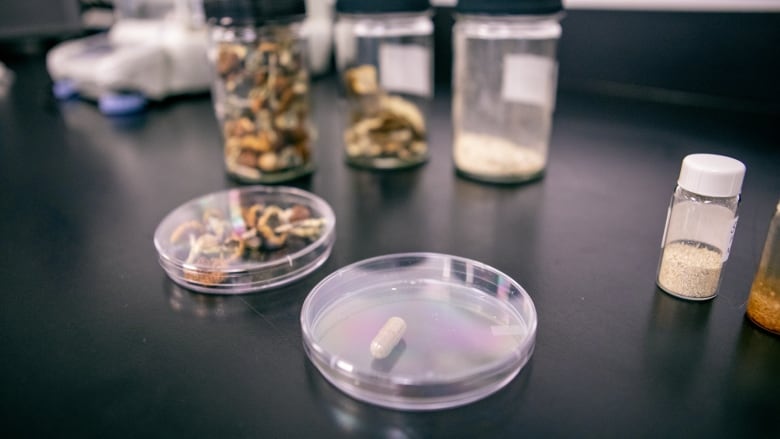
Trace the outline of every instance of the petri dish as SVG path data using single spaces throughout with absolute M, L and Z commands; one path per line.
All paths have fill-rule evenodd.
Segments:
M 154 243 L 159 255 L 159 262 L 169 277 L 178 284 L 188 289 L 210 294 L 242 294 L 278 287 L 300 279 L 323 264 L 329 256 L 335 239 L 335 217 L 329 204 L 315 195 L 299 189 L 287 187 L 251 186 L 211 193 L 186 202 L 169 213 L 159 224 L 154 235 Z
M 336 387 L 354 398 L 377 405 L 402 410 L 438 410 L 462 405 L 484 398 L 505 386 L 519 373 L 533 353 L 537 324 L 535 307 L 528 293 L 513 279 L 488 265 L 461 257 L 432 253 L 407 253 L 381 256 L 354 263 L 331 274 L 314 287 L 303 303 L 301 317 L 304 348 L 309 358 L 323 376 Z M 407 324 L 403 335 L 383 359 L 372 355 L 371 343 L 392 317 L 399 317 Z

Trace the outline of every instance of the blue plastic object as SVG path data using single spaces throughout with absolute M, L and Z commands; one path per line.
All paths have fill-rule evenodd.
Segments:
M 73 81 L 66 79 L 55 81 L 52 87 L 53 94 L 57 99 L 61 100 L 65 100 L 70 99 L 78 95 L 78 91 Z
M 98 104 L 99 110 L 104 114 L 108 116 L 117 116 L 126 115 L 139 112 L 143 110 L 147 104 L 147 100 L 141 93 L 108 93 L 99 97 Z

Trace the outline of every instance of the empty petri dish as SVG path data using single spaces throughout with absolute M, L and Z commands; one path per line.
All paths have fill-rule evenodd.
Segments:
M 519 373 L 533 353 L 537 323 L 536 312 L 531 298 L 517 282 L 494 268 L 470 259 L 436 253 L 407 253 L 381 256 L 352 264 L 331 274 L 313 288 L 302 305 L 301 322 L 305 351 L 320 373 L 335 386 L 354 398 L 378 405 L 403 410 L 434 410 L 463 405 L 485 397 L 505 386 Z M 378 354 L 372 345 L 376 340 L 393 342 L 392 346 Z M 403 330 L 400 338 L 393 337 L 396 330 Z
M 306 191 L 288 187 L 251 186 L 212 193 L 187 202 L 175 209 L 164 218 L 155 231 L 154 243 L 159 255 L 160 264 L 172 280 L 183 287 L 200 292 L 219 294 L 238 294 L 259 291 L 284 285 L 301 278 L 323 264 L 329 256 L 335 239 L 335 217 L 331 208 L 324 200 Z

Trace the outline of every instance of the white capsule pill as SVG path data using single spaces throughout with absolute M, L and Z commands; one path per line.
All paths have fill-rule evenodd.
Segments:
M 372 341 L 370 347 L 370 351 L 372 356 L 377 359 L 383 359 L 389 355 L 404 335 L 406 328 L 406 323 L 401 317 L 391 317 L 382 327 Z

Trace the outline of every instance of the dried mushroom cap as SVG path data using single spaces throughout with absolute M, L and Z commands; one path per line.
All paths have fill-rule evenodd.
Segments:
M 255 204 L 242 210 L 242 217 L 248 229 L 254 229 L 257 223 L 257 221 L 265 207 L 263 204 Z
M 261 216 L 258 219 L 256 225 L 258 227 L 262 225 L 275 225 L 275 223 L 280 222 L 280 216 L 282 216 L 284 211 L 276 205 L 270 205 L 264 209 Z
M 287 233 L 276 233 L 274 229 L 284 221 L 281 218 L 285 212 L 276 205 L 271 205 L 266 208 L 258 219 L 256 225 L 257 232 L 262 239 L 261 245 L 268 250 L 274 250 L 280 248 L 285 245 L 287 238 Z
M 227 46 L 224 46 L 220 48 L 217 56 L 216 65 L 217 72 L 222 76 L 228 75 L 239 67 L 241 58 L 236 50 Z
M 265 152 L 270 151 L 271 147 L 271 143 L 269 142 L 268 137 L 261 132 L 259 135 L 247 135 L 240 138 L 240 148 L 247 149 L 259 152 Z
M 427 150 L 427 143 L 423 141 L 415 141 L 413 142 L 412 142 L 409 149 L 412 153 L 417 154 L 424 154 Z
M 253 167 L 257 161 L 259 153 L 252 150 L 244 149 L 243 148 L 235 159 L 236 162 L 247 167 Z
M 289 222 L 295 222 L 306 219 L 311 217 L 311 212 L 309 208 L 300 204 L 296 204 L 290 208 L 286 209 L 287 218 Z
M 274 52 L 278 50 L 278 45 L 269 41 L 265 41 L 261 43 L 260 43 L 257 49 L 258 51 L 263 52 Z
M 347 88 L 352 94 L 363 95 L 377 94 L 379 90 L 376 67 L 372 65 L 362 65 L 350 69 L 345 72 L 345 77 Z
M 425 120 L 420 110 L 411 102 L 398 96 L 382 96 L 380 103 L 383 110 L 385 110 L 396 116 L 409 122 L 417 134 L 424 135 L 425 133 Z
M 255 132 L 255 124 L 249 118 L 245 117 L 240 117 L 239 119 L 233 120 L 229 120 L 224 123 L 223 129 L 225 137 L 241 136 Z
M 372 118 L 367 118 L 360 121 L 355 124 L 349 129 L 348 134 L 356 136 L 362 136 L 367 134 L 372 131 L 377 130 L 381 128 L 384 122 L 383 118 L 377 117 Z
M 271 171 L 275 169 L 278 161 L 277 154 L 272 153 L 268 152 L 263 154 L 258 158 L 257 165 L 258 168 L 264 171 Z
M 257 230 L 262 240 L 261 244 L 265 249 L 270 250 L 274 250 L 278 249 L 282 247 L 286 244 L 288 234 L 286 233 L 288 232 L 276 233 L 270 226 L 266 225 L 259 225 Z

